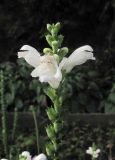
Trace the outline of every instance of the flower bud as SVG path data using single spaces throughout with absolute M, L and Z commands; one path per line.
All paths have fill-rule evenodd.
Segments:
M 67 47 L 64 47 L 60 49 L 58 53 L 60 55 L 61 59 L 65 56 L 66 56 L 66 55 L 68 52 L 69 51 Z
M 49 45 L 52 46 L 52 41 L 54 40 L 52 36 L 48 34 L 46 37 L 46 39 Z
M 53 30 L 52 28 L 51 33 L 53 37 L 57 36 L 58 33 L 61 27 L 60 23 L 59 22 L 55 24 L 57 25 L 54 25 Z
M 63 41 L 64 37 L 63 35 L 59 35 L 58 38 L 59 46 L 60 48 Z
M 52 54 L 52 50 L 49 48 L 44 48 L 43 51 L 44 54 Z
M 56 22 L 55 28 L 59 31 L 61 27 L 61 25 L 59 21 L 57 24 Z
M 52 26 L 49 24 L 47 24 L 47 29 L 50 33 L 52 29 Z
M 53 41 L 52 44 L 53 53 L 57 53 L 56 52 L 58 49 L 58 41 Z

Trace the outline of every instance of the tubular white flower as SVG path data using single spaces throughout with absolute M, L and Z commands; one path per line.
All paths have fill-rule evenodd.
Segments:
M 60 66 L 60 69 L 65 70 L 67 71 L 65 72 L 70 72 L 73 68 L 74 66 L 83 64 L 84 63 L 88 60 L 91 59 L 91 60 L 95 60 L 95 56 L 94 58 L 92 51 L 93 53 L 93 50 L 91 46 L 87 45 L 83 46 L 75 50 L 68 58 L 64 57 L 61 62 L 59 66 Z
M 62 78 L 62 76 L 61 71 L 60 71 L 57 63 L 54 57 L 49 55 L 44 55 L 46 56 L 41 56 L 40 60 L 40 64 L 33 70 L 31 74 L 33 78 L 34 77 L 39 77 L 40 82 L 47 82 L 54 88 L 58 88 L 59 85 Z
M 4 158 L 3 158 L 1 159 L 0 160 L 9 160 Z
M 21 155 L 27 158 L 26 160 L 31 160 L 31 156 L 29 152 L 28 151 L 24 151 L 24 153 L 23 151 Z
M 34 157 L 32 160 L 47 160 L 47 158 L 45 154 L 42 153 L 40 154 L 39 155 Z
M 30 46 L 26 45 L 24 45 L 21 49 L 20 53 L 19 51 L 18 54 L 18 58 L 24 58 L 28 63 L 34 67 L 36 68 L 32 71 L 31 76 L 34 77 L 39 77 L 40 82 L 47 82 L 54 88 L 58 88 L 59 85 L 62 78 L 62 74 L 58 66 L 55 56 L 48 55 L 40 56 L 40 55 L 37 51 L 37 50 Z

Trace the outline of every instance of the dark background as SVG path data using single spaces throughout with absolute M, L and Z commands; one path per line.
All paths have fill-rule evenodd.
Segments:
M 61 32 L 65 37 L 63 45 L 68 47 L 70 52 L 68 53 L 70 54 L 77 48 L 83 45 L 89 44 L 93 47 L 96 60 L 95 62 L 93 61 L 88 62 L 79 67 L 80 66 L 75 67 L 69 75 L 68 79 L 66 81 L 64 90 L 65 100 L 64 105 L 66 110 L 73 112 L 82 112 L 80 113 L 89 112 L 99 112 L 106 113 L 111 112 L 111 113 L 115 112 L 115 41 L 115 0 L 54 0 L 14 0 L 10 1 L 6 0 L 1 0 L 0 3 L 0 62 L 2 62 L 0 66 L 4 71 L 6 77 L 5 88 L 6 95 L 5 97 L 8 110 L 18 106 L 22 110 L 25 108 L 29 108 L 28 105 L 32 104 L 36 105 L 40 104 L 47 106 L 47 104 L 43 97 L 42 84 L 37 81 L 39 80 L 32 79 L 30 76 L 31 69 L 29 70 L 27 65 L 23 63 L 17 63 L 17 54 L 18 50 L 23 46 L 21 45 L 27 44 L 32 46 L 42 53 L 43 48 L 48 46 L 45 39 L 46 27 L 46 23 L 52 23 L 61 22 L 62 26 Z
M 15 61 L 17 52 L 22 45 L 27 44 L 31 45 L 35 47 L 42 52 L 42 48 L 47 45 L 45 41 L 44 34 L 45 29 L 46 31 L 46 24 L 49 23 L 61 22 L 63 26 L 62 31 L 63 35 L 65 35 L 65 43 L 70 49 L 74 49 L 82 45 L 89 44 L 94 48 L 96 56 L 101 58 L 106 50 L 106 52 L 112 47 L 112 43 L 114 43 L 115 21 L 115 1 L 99 0 L 47 0 L 11 0 L 13 1 L 5 0 L 1 0 L 0 3 L 0 57 L 0 61 L 7 61 L 5 60 Z

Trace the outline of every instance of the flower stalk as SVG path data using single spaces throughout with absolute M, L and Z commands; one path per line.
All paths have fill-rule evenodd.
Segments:
M 53 105 L 46 110 L 47 115 L 51 123 L 52 124 L 50 124 L 46 127 L 46 131 L 48 138 L 49 136 L 49 141 L 46 146 L 46 151 L 48 155 L 49 156 L 54 160 L 54 159 L 57 160 L 58 158 L 57 152 L 59 147 L 60 141 L 59 143 L 58 136 L 58 135 L 61 129 L 62 129 L 62 125 L 63 123 L 61 117 L 61 110 L 62 102 L 61 102 L 59 97 L 61 96 L 59 94 L 58 96 L 57 90 L 54 89 L 50 87 L 44 92 L 48 95 L 47 96 L 51 99 Z
M 8 157 L 8 143 L 7 132 L 7 128 L 6 113 L 5 103 L 4 96 L 4 75 L 2 69 L 0 72 L 0 100 L 2 115 L 2 138 L 4 150 L 5 155 Z
M 40 151 L 39 142 L 39 133 L 38 129 L 37 116 L 35 112 L 34 106 L 31 105 L 31 109 L 34 121 L 35 126 L 36 140 L 37 149 L 38 155 Z
M 60 97 L 60 93 L 58 93 L 58 89 L 55 89 L 51 87 L 49 87 L 49 88 L 45 90 L 46 95 L 49 97 L 52 102 L 52 106 L 47 108 L 46 112 L 49 119 L 51 123 L 46 127 L 46 131 L 48 138 L 49 136 L 49 141 L 46 146 L 46 151 L 49 157 L 50 157 L 54 160 L 59 160 L 57 152 L 59 147 L 58 135 L 62 127 L 63 122 L 62 124 L 61 114 L 62 100 Z M 58 35 L 59 31 L 61 27 L 60 23 L 59 23 L 54 24 L 56 25 L 52 24 L 53 25 L 47 24 L 47 28 L 49 32 L 47 36 L 46 34 L 46 40 L 51 47 L 52 48 L 46 48 L 42 51 L 46 54 L 53 54 L 55 57 L 57 61 L 57 64 L 68 52 L 68 48 L 66 47 L 60 48 L 64 38 L 62 35 Z

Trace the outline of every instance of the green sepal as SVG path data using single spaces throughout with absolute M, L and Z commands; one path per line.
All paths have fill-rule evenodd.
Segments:
M 54 121 L 57 117 L 58 115 L 54 108 L 50 107 L 52 108 L 49 108 L 46 110 L 48 117 L 51 121 Z
M 52 50 L 49 48 L 44 48 L 43 51 L 44 54 L 53 54 Z
M 54 107 L 57 113 L 60 114 L 61 112 L 62 100 L 62 98 L 58 99 L 55 99 L 53 103 L 54 103 Z
M 60 122 L 55 121 L 53 124 L 55 132 L 58 133 L 62 128 L 62 123 Z
M 49 33 L 47 36 L 46 34 L 46 39 L 49 45 L 52 47 L 52 43 L 54 40 L 54 39 Z
M 55 131 L 52 125 L 50 125 L 46 127 L 46 132 L 48 136 L 51 140 L 55 140 Z
M 50 142 L 51 143 L 47 143 L 46 146 L 46 152 L 48 156 L 51 156 L 54 152 L 55 151 L 54 148 L 53 144 Z
M 52 100 L 52 102 L 55 100 L 56 96 L 56 90 L 51 87 L 48 87 L 48 89 L 44 89 L 44 91 L 48 97 Z
M 58 147 L 58 143 L 57 145 L 56 141 L 52 141 L 55 151 L 57 151 Z

